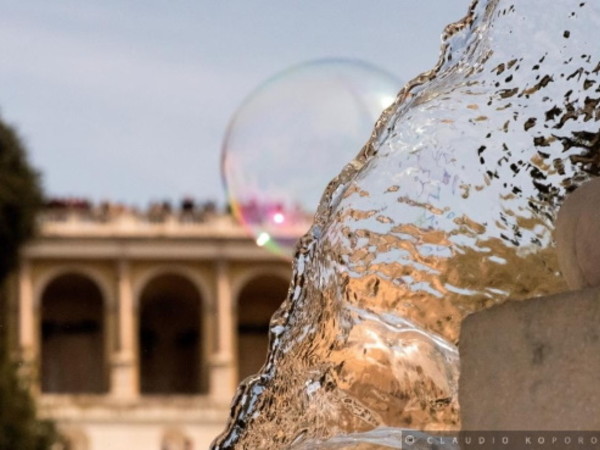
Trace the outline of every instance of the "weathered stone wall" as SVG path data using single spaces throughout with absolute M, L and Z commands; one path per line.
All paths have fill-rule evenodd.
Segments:
M 510 302 L 470 316 L 463 323 L 460 342 L 461 370 L 459 393 L 463 430 L 600 430 L 600 289 L 595 288 L 518 302 Z

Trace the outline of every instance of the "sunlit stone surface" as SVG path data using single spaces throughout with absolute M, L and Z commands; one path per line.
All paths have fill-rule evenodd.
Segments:
M 216 440 L 214 448 L 280 448 L 383 427 L 450 430 L 458 427 L 456 344 L 462 318 L 472 312 L 503 301 L 559 292 L 565 288 L 558 270 L 552 236 L 555 213 L 565 194 L 599 172 L 600 47 L 597 32 L 600 22 L 600 2 L 567 0 L 474 1 L 470 14 L 461 22 L 447 27 L 440 65 L 406 85 L 395 103 L 381 118 L 369 143 L 328 187 L 320 204 L 317 220 L 300 244 L 289 296 L 271 323 L 272 351 L 261 374 L 245 381 L 238 392 L 228 429 Z
M 559 265 L 562 273 L 570 288 L 574 290 L 600 286 L 600 207 L 600 178 L 595 178 L 582 186 L 566 198 L 557 215 L 555 234 Z
M 600 290 L 596 288 L 569 292 L 556 295 L 531 299 L 525 302 L 509 302 L 469 316 L 463 323 L 460 342 L 461 370 L 459 395 L 462 427 L 466 430 L 571 430 L 598 430 L 600 426 L 600 391 L 598 387 L 598 374 L 600 370 L 600 338 L 598 326 L 600 319 Z M 587 443 L 583 448 L 593 448 L 598 446 Z M 570 448 L 562 443 L 554 448 Z M 536 448 L 552 448 L 548 445 Z M 509 448 L 525 448 L 520 445 Z

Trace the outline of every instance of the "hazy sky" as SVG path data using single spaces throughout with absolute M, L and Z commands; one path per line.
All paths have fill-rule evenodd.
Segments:
M 199 199 L 224 200 L 219 164 L 222 139 L 229 120 L 244 98 L 264 80 L 294 64 L 325 57 L 357 58 L 385 69 L 405 82 L 434 65 L 438 57 L 441 33 L 445 24 L 460 19 L 467 11 L 470 0 L 183 0 L 111 0 L 95 1 L 69 0 L 0 0 L 0 113 L 3 119 L 16 126 L 29 149 L 32 162 L 41 171 L 47 194 L 59 196 L 84 196 L 95 200 L 112 199 L 142 206 L 153 200 L 176 200 L 187 194 Z

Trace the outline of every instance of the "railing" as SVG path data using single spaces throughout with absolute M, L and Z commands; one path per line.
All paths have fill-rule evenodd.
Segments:
M 184 236 L 195 236 L 254 237 L 250 228 L 246 229 L 235 220 L 231 214 L 221 211 L 211 202 L 197 205 L 192 202 L 182 201 L 181 206 L 175 209 L 167 203 L 153 203 L 149 208 L 142 210 L 120 204 L 104 203 L 95 205 L 83 200 L 55 201 L 49 201 L 38 217 L 38 228 L 40 236 L 53 236 L 74 237 L 161 236 L 171 237 Z M 289 224 L 264 223 L 259 225 L 261 229 L 268 231 L 271 235 L 294 239 L 303 235 L 309 229 L 310 223 L 308 219 Z

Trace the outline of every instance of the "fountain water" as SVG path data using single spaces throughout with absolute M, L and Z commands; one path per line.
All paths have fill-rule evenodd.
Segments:
M 308 442 L 345 442 L 343 436 L 362 436 L 366 445 L 393 439 L 393 429 L 452 430 L 460 427 L 456 395 L 458 368 L 457 344 L 461 320 L 470 313 L 500 302 L 557 292 L 565 288 L 556 261 L 552 235 L 556 209 L 566 193 L 600 172 L 600 46 L 595 32 L 600 25 L 600 3 L 576 0 L 490 0 L 473 2 L 468 16 L 445 29 L 441 59 L 435 69 L 414 79 L 399 94 L 395 103 L 383 114 L 366 146 L 326 188 L 312 228 L 299 243 L 289 295 L 271 322 L 271 346 L 267 362 L 259 374 L 243 382 L 234 401 L 228 428 L 214 443 L 213 449 L 239 448 L 260 449 L 300 447 Z

